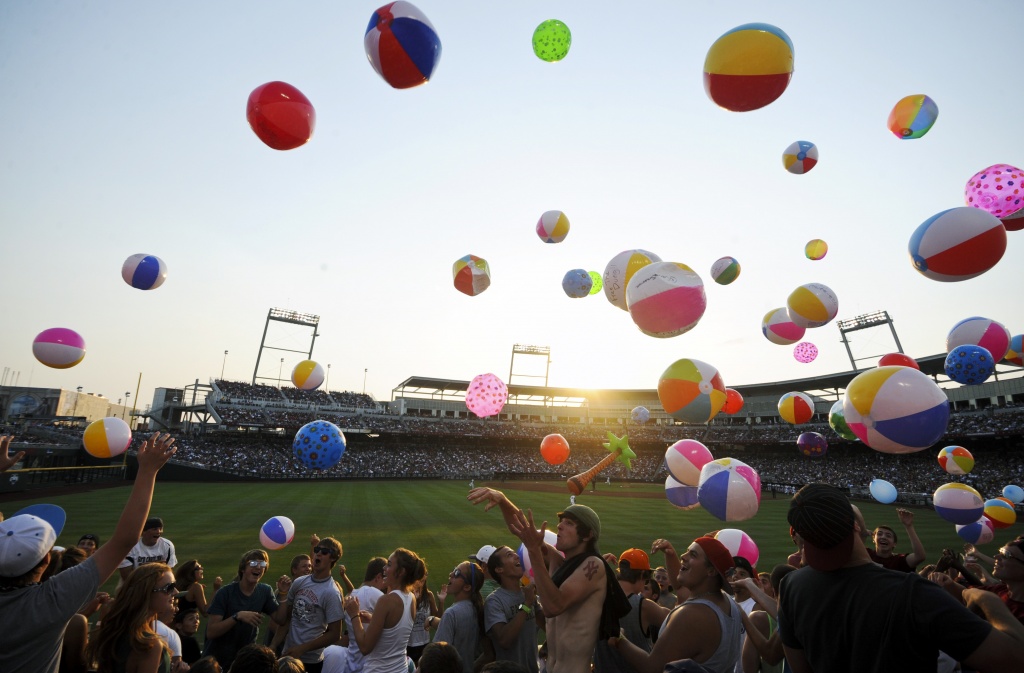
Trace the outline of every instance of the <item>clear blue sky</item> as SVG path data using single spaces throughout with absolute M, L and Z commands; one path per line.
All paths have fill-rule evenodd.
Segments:
M 716 364 L 728 385 L 794 378 L 849 369 L 835 323 L 807 332 L 822 354 L 809 366 L 762 338 L 759 320 L 802 283 L 822 282 L 839 294 L 841 319 L 881 309 L 891 312 L 906 350 L 917 357 L 943 351 L 946 332 L 961 318 L 982 314 L 1024 332 L 1024 302 L 1019 298 L 1024 232 L 1010 232 L 1007 253 L 997 267 L 974 280 L 948 284 L 928 280 L 911 268 L 906 244 L 917 225 L 939 211 L 961 205 L 964 182 L 991 163 L 1024 164 L 1019 49 L 1024 3 L 1014 0 L 968 3 L 944 0 L 900 8 L 889 2 L 667 2 L 638 5 L 607 1 L 519 2 L 417 1 L 439 32 L 444 52 L 432 82 L 412 90 L 394 91 L 375 74 L 363 54 L 362 35 L 377 2 L 12 2 L 0 4 L 0 219 L 3 229 L 4 328 L 0 333 L 0 366 L 21 372 L 19 384 L 84 389 L 118 399 L 143 371 L 142 403 L 156 386 L 178 386 L 219 375 L 225 349 L 227 378 L 251 379 L 266 312 L 274 306 L 322 316 L 314 360 L 332 364 L 330 388 L 360 391 L 367 368 L 367 390 L 383 400 L 408 375 L 466 378 L 491 370 L 505 379 L 514 342 L 552 347 L 552 385 L 652 389 L 666 366 L 684 356 Z M 561 277 L 570 268 L 597 270 L 626 248 L 643 248 L 696 269 L 705 280 L 709 306 L 699 326 L 665 341 L 645 336 L 601 295 L 572 301 L 560 290 Z M 785 95 L 763 110 L 735 114 L 717 108 L 702 91 L 702 68 L 707 49 L 723 32 L 746 22 L 767 22 L 785 30 L 795 45 L 795 74 Z M 285 153 L 264 147 L 245 123 L 245 101 L 253 88 L 270 80 L 284 80 L 303 90 L 318 111 L 316 134 L 307 146 Z M 34 362 L 30 345 L 36 333 L 53 326 L 72 327 L 88 341 L 88 355 L 78 367 L 58 372 Z M 886 128 L 887 113 L 901 96 L 927 93 L 939 104 L 939 122 L 921 140 L 899 141 Z M 171 269 L 165 286 L 151 292 L 133 290 L 120 279 L 121 262 L 136 252 L 156 253 Z M 537 23 L 561 18 L 574 34 L 568 59 L 548 65 L 534 57 L 529 41 Z M 452 288 L 451 264 L 469 252 L 491 262 L 492 287 L 469 299 Z M 811 173 L 793 177 L 782 168 L 781 151 L 798 138 L 818 144 L 821 162 Z M 538 216 L 551 208 L 565 211 L 573 227 L 564 243 L 545 246 L 533 233 Z M 743 274 L 727 288 L 712 283 L 708 270 L 724 254 L 740 259 Z M 858 355 L 881 354 L 892 348 L 886 333 L 856 333 Z M 805 259 L 802 245 L 811 238 L 825 238 L 831 250 L 819 263 Z M 303 348 L 303 338 L 276 333 L 273 345 Z

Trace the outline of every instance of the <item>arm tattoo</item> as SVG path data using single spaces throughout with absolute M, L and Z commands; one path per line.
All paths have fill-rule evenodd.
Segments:
M 589 559 L 584 567 L 584 572 L 589 582 L 597 572 L 598 568 L 596 561 L 593 558 Z

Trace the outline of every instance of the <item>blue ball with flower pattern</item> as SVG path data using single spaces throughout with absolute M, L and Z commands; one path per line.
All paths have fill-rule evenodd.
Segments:
M 995 369 L 992 355 L 986 348 L 976 345 L 966 344 L 955 348 L 948 353 L 944 366 L 946 375 L 952 380 L 963 385 L 976 385 L 982 383 L 990 377 Z
M 338 463 L 346 450 L 346 440 L 341 430 L 334 424 L 324 420 L 316 420 L 302 426 L 296 434 L 293 443 L 293 454 L 295 458 L 308 468 L 326 470 Z

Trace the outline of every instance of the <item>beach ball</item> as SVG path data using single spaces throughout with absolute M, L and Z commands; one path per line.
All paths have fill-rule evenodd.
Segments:
M 908 95 L 896 103 L 889 115 L 887 124 L 890 131 L 900 139 L 916 139 L 925 135 L 931 128 L 937 119 L 938 113 L 937 105 L 929 96 L 922 94 Z
M 709 449 L 701 442 L 691 439 L 683 439 L 675 442 L 667 448 L 665 455 L 665 463 L 672 478 L 684 485 L 696 487 L 699 483 L 701 469 L 709 462 L 714 459 Z
M 601 291 L 603 287 L 603 282 L 602 277 L 600 273 L 596 271 L 589 271 L 588 274 L 592 281 L 592 286 L 589 292 L 590 295 L 594 295 Z
M 337 464 L 346 450 L 346 438 L 340 429 L 332 423 L 325 420 L 316 420 L 302 426 L 297 432 L 293 441 L 293 456 L 307 468 L 326 470 Z
M 804 251 L 806 258 L 815 261 L 819 260 L 825 257 L 828 251 L 828 245 L 823 239 L 813 239 L 805 245 Z
M 658 385 L 659 400 L 664 410 L 675 419 L 685 423 L 708 423 L 721 409 L 726 399 L 725 386 L 721 376 L 714 366 L 695 359 L 680 359 L 669 366 L 660 377 Z
M 713 537 L 723 544 L 733 557 L 740 557 L 746 559 L 751 565 L 756 567 L 759 557 L 759 550 L 756 544 L 748 534 L 741 530 L 728 528 L 717 531 Z
M 909 252 L 912 264 L 916 270 L 926 277 L 940 282 L 958 282 L 979 276 L 993 267 L 1002 257 L 1006 248 L 1006 231 L 999 219 L 986 211 L 968 207 L 960 207 L 943 211 L 929 218 L 916 229 L 909 241 Z
M 879 479 L 873 479 L 869 485 L 869 491 L 875 500 L 883 504 L 890 504 L 896 500 L 898 493 L 894 485 L 885 480 Z
M 1006 528 L 1013 525 L 1016 520 L 1016 513 L 1013 505 L 1005 500 L 1001 499 L 989 499 L 984 504 L 984 518 L 988 519 L 991 523 L 993 528 L 998 529 Z
M 274 516 L 267 520 L 261 527 L 259 536 L 261 545 L 266 549 L 273 550 L 279 550 L 285 547 L 293 541 L 295 533 L 295 526 L 292 520 L 287 517 L 281 516 Z
M 124 281 L 134 288 L 142 290 L 151 290 L 160 287 L 166 279 L 167 273 L 167 265 L 158 257 L 141 253 L 129 256 L 123 264 L 121 274 Z
M 833 404 L 829 412 L 829 426 L 841 437 L 848 440 L 855 441 L 858 439 L 846 423 L 843 411 L 843 400 L 841 399 Z
M 640 249 L 622 251 L 610 260 L 603 273 L 603 290 L 608 301 L 622 310 L 628 311 L 626 299 L 626 288 L 633 275 L 640 269 L 654 262 L 662 262 L 661 258 L 654 254 Z
M 568 234 L 570 226 L 568 219 L 562 211 L 554 210 L 544 212 L 536 224 L 536 232 L 538 236 L 543 242 L 551 244 L 562 242 Z
M 804 432 L 799 435 L 797 439 L 797 447 L 801 454 L 808 457 L 823 457 L 827 452 L 828 445 L 826 438 L 820 434 L 815 432 Z
M 49 367 L 59 369 L 66 369 L 74 366 L 81 362 L 84 358 L 86 350 L 84 340 L 77 332 L 66 328 L 49 328 L 38 334 L 34 339 L 32 347 L 33 354 L 38 361 Z
M 815 144 L 810 141 L 796 141 L 786 148 L 782 156 L 782 161 L 784 166 L 787 171 L 793 174 L 803 174 L 810 171 L 814 167 L 818 161 L 818 150 Z
M 246 114 L 248 122 L 253 131 L 263 143 L 275 150 L 291 150 L 306 144 L 312 137 L 316 122 L 316 114 L 312 105 L 303 93 L 290 84 L 279 81 L 272 81 L 259 86 L 250 93 L 247 103 Z
M 741 267 L 738 261 L 729 255 L 716 260 L 713 264 L 710 271 L 710 274 L 713 280 L 720 285 L 728 285 L 737 279 L 741 271 Z
M 794 56 L 793 45 L 786 33 L 774 26 L 761 23 L 751 23 L 739 26 L 725 33 L 713 43 L 707 54 L 704 66 L 704 85 L 706 93 L 713 102 L 724 109 L 741 112 L 759 109 L 773 102 L 786 90 L 792 76 Z
M 899 454 L 919 451 L 934 445 L 945 433 L 949 418 L 949 401 L 943 390 L 928 376 L 916 369 L 896 366 L 887 366 L 868 370 L 856 376 L 846 387 L 843 410 L 846 423 L 860 440 L 873 449 L 883 453 Z
M 943 470 L 952 475 L 964 475 L 971 472 L 975 464 L 975 460 L 973 456 L 966 448 L 959 446 L 947 446 L 940 450 L 937 457 L 939 463 Z
M 737 413 L 742 409 L 744 402 L 742 395 L 736 390 L 731 388 L 726 388 L 726 400 L 722 408 L 721 412 L 731 415 Z
M 1024 228 L 1024 207 L 1011 215 L 1000 218 L 1001 221 L 1007 231 L 1018 231 Z
M 531 583 L 534 579 L 534 573 L 529 556 L 524 544 L 520 544 L 517 551 L 524 574 L 523 579 L 525 583 Z M 544 530 L 544 543 L 554 548 L 557 541 L 557 533 L 552 530 Z M 564 558 L 564 553 L 556 549 L 557 553 Z
M 768 312 L 762 320 L 762 333 L 771 342 L 778 345 L 787 345 L 797 343 L 805 334 L 806 328 L 797 324 L 792 321 L 786 308 L 782 307 Z
M 1024 170 L 1007 164 L 996 164 L 976 173 L 967 183 L 965 190 L 965 202 L 969 206 L 986 211 L 999 218 L 1009 217 L 1024 208 Z
M 1003 361 L 1020 366 L 1024 366 L 1024 335 L 1019 334 L 1012 337 L 1011 338 L 1007 352 Z
M 291 381 L 295 387 L 304 390 L 314 390 L 318 388 L 323 384 L 325 377 L 325 372 L 323 367 L 317 362 L 310 360 L 302 360 L 294 368 L 291 374 Z
M 812 398 L 808 395 L 802 392 L 788 392 L 781 397 L 778 402 L 778 411 L 783 420 L 791 424 L 798 425 L 808 422 L 813 416 L 815 408 Z
M 568 443 L 564 436 L 560 434 L 549 434 L 542 439 L 540 446 L 540 450 L 542 457 L 548 464 L 557 465 L 564 463 L 570 455 L 570 448 Z
M 901 366 L 914 368 L 919 370 L 920 368 L 916 360 L 902 353 L 890 353 L 881 357 L 876 366 Z
M 648 422 L 650 418 L 650 412 L 645 406 L 637 406 L 631 410 L 631 419 L 634 423 L 638 423 L 642 424 Z
M 545 21 L 538 25 L 533 34 L 532 41 L 533 50 L 536 56 L 545 62 L 556 62 L 565 58 L 570 50 L 572 38 L 570 29 L 562 21 L 552 19 Z
M 685 485 L 676 480 L 671 476 L 667 476 L 665 483 L 665 491 L 666 497 L 671 504 L 676 507 L 683 510 L 691 510 L 700 506 L 698 498 L 698 488 L 694 486 Z
M 957 535 L 967 542 L 975 545 L 986 544 L 990 542 L 994 539 L 994 529 L 990 520 L 983 516 L 977 521 L 963 525 L 956 525 L 956 529 Z
M 952 380 L 963 385 L 976 385 L 982 383 L 990 377 L 994 371 L 995 362 L 987 349 L 976 345 L 966 345 L 954 348 L 947 356 L 944 367 L 946 375 Z
M 498 414 L 504 406 L 508 397 L 507 385 L 498 377 L 490 372 L 473 378 L 467 390 L 465 402 L 468 409 L 479 417 L 488 417 Z
M 933 502 L 936 513 L 942 518 L 952 523 L 963 525 L 977 521 L 984 513 L 984 501 L 978 491 L 965 484 L 953 482 L 944 484 L 937 488 L 933 495 Z
M 1024 488 L 1011 484 L 1006 486 L 1002 490 L 1002 495 L 1012 502 L 1016 504 L 1024 503 Z
M 967 345 L 978 345 L 988 350 L 995 363 L 1004 359 L 1010 347 L 1011 336 L 1009 330 L 1002 324 L 996 321 L 981 317 L 972 317 L 960 321 L 949 332 L 946 339 L 946 349 L 948 353 L 958 346 Z
M 818 283 L 809 283 L 799 287 L 791 293 L 787 299 L 787 310 L 790 320 L 800 326 L 807 328 L 814 328 L 822 326 L 831 321 L 838 313 L 838 299 L 834 292 L 825 285 Z
M 732 458 L 722 458 L 708 463 L 702 468 L 698 486 L 698 499 L 702 507 L 718 519 L 725 521 L 740 521 L 752 518 L 758 511 L 761 493 L 761 484 L 759 475 L 754 469 L 742 462 Z
M 486 290 L 491 283 L 489 266 L 486 260 L 472 255 L 467 255 L 457 260 L 453 265 L 453 280 L 455 288 L 459 291 L 469 296 L 475 296 Z
M 793 355 L 796 360 L 801 363 L 809 363 L 814 361 L 817 357 L 819 352 L 817 348 L 813 343 L 807 342 L 799 342 L 794 348 Z
M 562 283 L 562 288 L 566 295 L 571 298 L 582 298 L 591 294 L 593 280 L 588 272 L 582 269 L 574 269 L 567 272 L 563 278 Z
M 131 441 L 132 433 L 129 425 L 124 420 L 114 417 L 108 417 L 91 422 L 85 429 L 82 441 L 86 452 L 97 458 L 110 458 L 122 454 L 128 447 Z
M 388 84 L 397 89 L 405 89 L 421 85 L 430 79 L 439 61 L 441 54 L 441 43 L 433 26 L 423 12 L 409 2 L 397 1 L 378 8 L 372 15 L 364 35 L 364 49 L 371 66 Z
M 627 309 L 633 321 L 644 334 L 658 338 L 674 337 L 689 331 L 696 326 L 706 310 L 707 304 L 703 283 L 699 275 L 686 265 L 672 262 L 655 262 L 638 270 L 629 281 L 626 289 Z

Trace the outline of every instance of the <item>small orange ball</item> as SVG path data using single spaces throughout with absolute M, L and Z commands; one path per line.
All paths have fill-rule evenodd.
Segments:
M 552 465 L 558 465 L 564 463 L 569 456 L 570 448 L 566 439 L 560 434 L 550 434 L 543 438 L 540 447 L 540 451 L 543 458 L 546 462 Z

